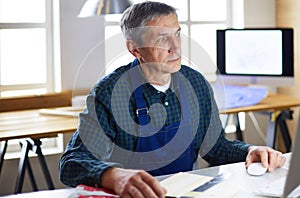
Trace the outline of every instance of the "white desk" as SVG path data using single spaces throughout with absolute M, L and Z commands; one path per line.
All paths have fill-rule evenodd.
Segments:
M 50 190 L 40 191 L 28 193 L 17 194 L 5 196 L 5 197 L 10 198 L 68 198 L 75 190 L 75 188 L 72 188 L 68 189 L 64 189 Z
M 250 176 L 246 171 L 244 162 L 225 165 L 196 170 L 192 171 L 192 173 L 208 176 L 212 176 L 213 177 L 219 174 L 224 173 L 228 173 L 229 177 L 225 180 L 207 190 L 211 192 L 209 197 L 220 197 L 225 198 L 223 197 L 245 198 L 250 197 L 248 198 L 259 197 L 263 197 L 265 196 L 260 196 L 255 193 L 256 190 L 282 177 L 287 175 L 290 157 L 290 154 L 285 154 L 287 160 L 285 164 L 282 168 L 277 169 L 272 173 L 267 173 L 262 176 Z M 160 180 L 166 177 L 165 176 L 161 176 L 157 178 Z
M 240 198 L 253 197 L 262 197 L 254 193 L 255 190 L 262 187 L 262 186 L 274 181 L 287 174 L 287 169 L 290 157 L 290 154 L 285 154 L 287 161 L 283 168 L 277 169 L 272 173 L 267 173 L 262 176 L 257 177 L 248 175 L 246 172 L 245 167 L 243 162 L 220 166 L 213 167 L 191 171 L 194 173 L 209 176 L 215 176 L 221 173 L 229 173 L 230 175 L 226 180 L 220 183 L 215 186 L 219 190 L 214 190 L 212 197 L 226 197 L 225 194 L 226 193 L 230 194 L 230 197 Z M 26 193 L 8 196 L 8 198 L 26 198 L 43 197 L 47 198 L 49 197 L 64 198 L 69 196 L 76 189 L 65 189 L 46 191 L 42 191 L 30 193 Z M 160 180 L 167 176 L 161 176 L 157 178 Z M 213 189 L 214 187 L 210 188 Z
M 218 192 L 212 192 L 217 194 L 212 197 L 225 197 L 225 193 L 231 195 L 227 197 L 235 197 L 239 198 L 252 197 L 263 197 L 256 194 L 255 191 L 263 186 L 273 182 L 277 179 L 287 175 L 290 156 L 289 154 L 286 154 L 287 160 L 283 168 L 277 169 L 272 173 L 267 173 L 262 176 L 250 176 L 246 171 L 244 163 L 236 163 L 222 166 L 214 167 L 203 169 L 192 171 L 198 174 L 209 176 L 215 176 L 221 173 L 229 173 L 230 175 L 226 180 L 216 185 L 222 185 L 222 187 L 215 186 Z

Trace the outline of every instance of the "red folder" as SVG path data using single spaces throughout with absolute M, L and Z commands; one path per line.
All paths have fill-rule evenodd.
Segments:
M 75 192 L 71 197 L 81 198 L 113 198 L 120 197 L 114 193 L 114 191 L 108 189 L 95 187 L 84 185 L 81 184 L 76 187 L 76 191 Z

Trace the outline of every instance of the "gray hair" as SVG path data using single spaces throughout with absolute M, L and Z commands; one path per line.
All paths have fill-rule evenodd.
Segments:
M 126 39 L 130 39 L 138 43 L 142 43 L 141 36 L 145 30 L 146 32 L 146 26 L 147 22 L 151 21 L 158 17 L 163 15 L 165 16 L 171 14 L 175 14 L 177 17 L 176 8 L 160 2 L 148 1 L 145 2 L 136 4 L 135 4 L 126 9 L 123 13 L 123 15 L 120 22 L 120 26 L 123 33 Z

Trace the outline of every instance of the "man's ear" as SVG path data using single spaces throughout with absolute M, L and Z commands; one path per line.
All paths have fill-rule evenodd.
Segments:
M 129 52 L 134 56 L 139 59 L 140 57 L 141 59 L 141 56 L 139 52 L 139 49 L 134 41 L 130 40 L 126 40 L 126 45 Z

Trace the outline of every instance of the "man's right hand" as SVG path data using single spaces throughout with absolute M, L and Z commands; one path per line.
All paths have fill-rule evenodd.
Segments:
M 164 197 L 166 193 L 166 189 L 163 188 L 158 181 L 158 180 L 145 171 L 141 170 L 136 170 L 117 168 L 110 168 L 104 172 L 101 179 L 101 183 L 103 187 L 108 188 L 113 190 L 122 197 L 127 198 L 148 198 Z

